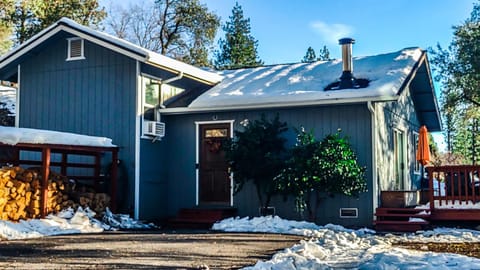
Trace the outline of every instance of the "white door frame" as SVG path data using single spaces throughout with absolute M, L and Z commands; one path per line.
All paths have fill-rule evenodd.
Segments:
M 199 167 L 198 165 L 200 161 L 199 144 L 200 144 L 199 140 L 200 132 L 200 125 L 215 124 L 230 124 L 230 138 L 233 138 L 233 124 L 235 120 L 219 120 L 217 121 L 195 121 L 195 125 L 196 133 L 195 131 L 196 140 L 195 138 L 196 144 L 196 204 L 198 207 L 199 203 Z M 233 175 L 231 172 L 230 177 L 230 206 L 233 206 Z

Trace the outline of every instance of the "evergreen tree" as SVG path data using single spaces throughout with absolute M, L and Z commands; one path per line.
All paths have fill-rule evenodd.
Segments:
M 242 7 L 236 1 L 236 3 L 232 10 L 232 14 L 229 19 L 222 28 L 225 33 L 225 37 L 219 40 L 219 44 L 220 50 L 216 52 L 214 64 L 217 69 L 233 69 L 245 67 L 254 67 L 262 65 L 263 63 L 259 58 L 257 51 L 258 41 L 250 34 L 250 18 L 244 18 Z
M 471 112 L 478 111 L 480 104 L 480 60 L 480 0 L 474 6 L 470 16 L 463 24 L 453 27 L 454 31 L 454 37 L 448 48 L 444 50 L 439 44 L 436 50 L 431 50 L 433 66 L 438 75 L 434 78 L 442 83 L 441 96 L 441 102 L 448 150 L 453 154 L 462 156 L 474 164 L 480 157 L 480 151 L 477 150 L 476 140 L 473 135 L 477 127 L 475 123 L 479 123 L 480 115 Z
M 287 140 L 280 135 L 287 130 L 286 123 L 280 121 L 278 115 L 273 120 L 268 121 L 263 114 L 261 119 L 246 123 L 243 131 L 235 131 L 235 135 L 234 139 L 226 141 L 224 145 L 225 155 L 226 159 L 229 163 L 231 170 L 234 175 L 235 187 L 234 192 L 236 193 L 240 191 L 246 183 L 251 181 L 255 185 L 260 206 L 264 208 L 269 206 L 271 197 L 274 193 L 275 187 L 273 178 L 278 175 L 283 167 L 284 162 L 285 142 Z
M 309 46 L 305 55 L 302 60 L 303 63 L 308 63 L 315 62 L 317 58 L 314 50 L 311 46 Z
M 366 191 L 365 168 L 358 164 L 356 155 L 352 149 L 347 139 L 340 136 L 340 130 L 335 134 L 328 135 L 321 141 L 317 141 L 312 132 L 307 132 L 303 129 L 297 133 L 297 143 L 291 150 L 291 155 L 282 171 L 275 179 L 277 189 L 287 195 L 295 195 L 296 209 L 301 212 L 307 210 L 309 219 L 315 222 L 317 210 L 320 205 L 322 199 L 326 196 L 333 196 L 336 194 L 340 194 L 348 196 L 359 196 L 359 194 Z
M 319 55 L 317 59 L 317 60 L 322 61 L 328 61 L 333 60 L 330 57 L 330 53 L 327 47 L 324 45 L 322 49 L 320 50 Z

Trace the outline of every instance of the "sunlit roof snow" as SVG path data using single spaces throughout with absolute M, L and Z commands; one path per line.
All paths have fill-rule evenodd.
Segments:
M 225 71 L 220 73 L 225 77 L 220 83 L 200 96 L 189 105 L 191 109 L 213 108 L 258 107 L 339 103 L 375 100 L 394 100 L 403 84 L 423 55 L 423 51 L 418 48 L 409 48 L 396 52 L 364 57 L 353 58 L 353 73 L 356 78 L 369 80 L 370 84 L 366 88 L 335 90 L 323 90 L 330 84 L 338 80 L 342 72 L 342 60 L 320 61 L 309 63 L 286 64 Z

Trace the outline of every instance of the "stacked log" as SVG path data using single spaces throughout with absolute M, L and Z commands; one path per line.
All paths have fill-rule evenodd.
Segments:
M 0 170 L 0 219 L 5 220 L 17 221 L 21 219 L 38 218 L 41 216 L 42 199 L 42 178 L 40 168 L 24 169 L 20 167 L 5 167 Z M 71 207 L 75 209 L 79 206 L 85 207 L 89 207 L 99 214 L 105 211 L 105 209 L 109 204 L 110 198 L 106 193 L 84 192 L 76 192 L 74 183 L 66 177 L 54 172 L 50 172 L 47 189 L 47 214 L 51 213 L 55 213 L 67 208 Z

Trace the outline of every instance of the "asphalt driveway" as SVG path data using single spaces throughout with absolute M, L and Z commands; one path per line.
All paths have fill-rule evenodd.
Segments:
M 8 241 L 0 240 L 0 269 L 144 269 L 235 269 L 253 265 L 259 260 L 268 260 L 276 252 L 292 246 L 305 238 L 301 236 L 252 233 L 222 233 L 205 231 L 185 232 L 167 232 L 158 231 L 154 232 L 109 232 L 98 234 L 90 234 L 59 236 L 34 239 Z

